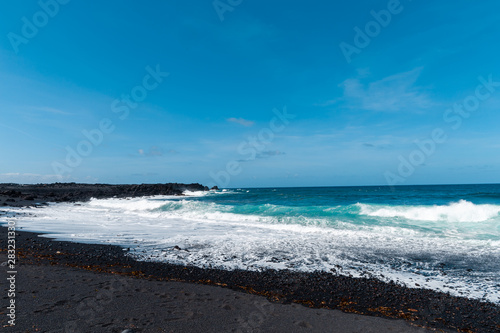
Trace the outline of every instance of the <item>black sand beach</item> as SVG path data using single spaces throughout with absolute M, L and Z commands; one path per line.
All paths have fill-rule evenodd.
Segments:
M 271 270 L 260 272 L 226 271 L 157 263 L 139 262 L 127 257 L 123 249 L 116 246 L 83 244 L 54 241 L 29 232 L 16 230 L 16 245 L 18 257 L 16 283 L 16 326 L 2 330 L 14 332 L 122 332 L 127 329 L 131 332 L 376 332 L 423 332 L 428 330 L 447 332 L 500 332 L 500 306 L 422 289 L 411 289 L 370 279 L 358 279 L 327 273 L 304 273 Z M 99 185 L 61 184 L 28 186 L 0 185 L 0 204 L 12 206 L 43 204 L 49 202 L 86 200 L 92 197 L 120 197 L 162 194 L 180 194 L 184 190 L 208 190 L 199 184 L 129 185 Z M 0 310 L 0 326 L 7 325 L 8 286 L 6 278 L 2 278 L 3 304 Z M 0 262 L 6 262 L 7 244 L 7 227 L 0 229 Z M 7 266 L 4 273 L 7 278 Z

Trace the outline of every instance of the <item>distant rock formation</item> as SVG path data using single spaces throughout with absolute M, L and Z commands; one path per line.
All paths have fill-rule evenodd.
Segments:
M 52 184 L 21 185 L 19 184 L 0 184 L 0 204 L 5 201 L 4 205 L 14 206 L 21 206 L 32 205 L 35 203 L 58 202 L 67 202 L 86 201 L 92 198 L 98 198 L 98 199 L 115 197 L 120 198 L 159 195 L 182 195 L 184 191 L 209 191 L 208 187 L 197 183 L 191 184 L 168 183 L 164 184 L 113 185 L 105 184 L 89 184 L 67 183 L 56 183 Z

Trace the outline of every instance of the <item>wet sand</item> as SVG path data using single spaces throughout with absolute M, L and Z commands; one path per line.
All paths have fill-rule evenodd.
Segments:
M 129 277 L 113 274 L 92 272 L 81 269 L 55 265 L 43 265 L 25 264 L 18 268 L 17 288 L 18 316 L 15 327 L 1 328 L 6 332 L 122 332 L 128 329 L 132 332 L 347 332 L 428 332 L 423 329 L 414 327 L 402 320 L 394 320 L 344 313 L 338 310 L 315 309 L 296 304 L 285 305 L 270 302 L 266 298 L 219 287 L 171 281 L 159 281 Z M 0 322 L 2 326 L 6 325 L 6 316 L 2 313 Z M 1 290 L 5 290 L 4 278 Z M 6 312 L 2 304 L 2 312 Z

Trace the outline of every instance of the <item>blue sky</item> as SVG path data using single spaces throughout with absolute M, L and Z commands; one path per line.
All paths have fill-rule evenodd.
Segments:
M 0 155 L 0 182 L 32 183 L 62 181 L 122 183 L 191 182 L 232 187 L 465 183 L 499 183 L 500 162 L 500 83 L 500 22 L 498 1 L 482 1 L 480 5 L 465 1 L 441 1 L 434 3 L 415 1 L 300 2 L 280 1 L 126 1 L 67 1 L 45 0 L 0 3 L 0 76 Z M 341 44 L 357 49 L 346 57 Z M 440 130 L 440 140 L 430 142 L 434 130 Z M 466 111 L 456 111 L 465 103 L 471 103 Z M 93 143 L 83 132 L 94 133 Z M 99 126 L 104 120 L 106 133 Z

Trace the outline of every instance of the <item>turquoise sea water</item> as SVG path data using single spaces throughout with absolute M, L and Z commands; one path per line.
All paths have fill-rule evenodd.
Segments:
M 221 206 L 223 211 L 241 215 L 251 215 L 269 218 L 274 223 L 283 223 L 305 225 L 316 225 L 333 228 L 348 224 L 355 226 L 395 226 L 403 229 L 420 231 L 438 237 L 455 237 L 463 239 L 474 239 L 500 241 L 500 185 L 449 185 L 441 186 L 366 187 L 322 187 L 298 188 L 232 189 L 224 196 L 206 196 L 190 199 L 202 203 L 214 203 Z M 165 205 L 162 209 L 169 210 L 181 209 L 183 205 Z

